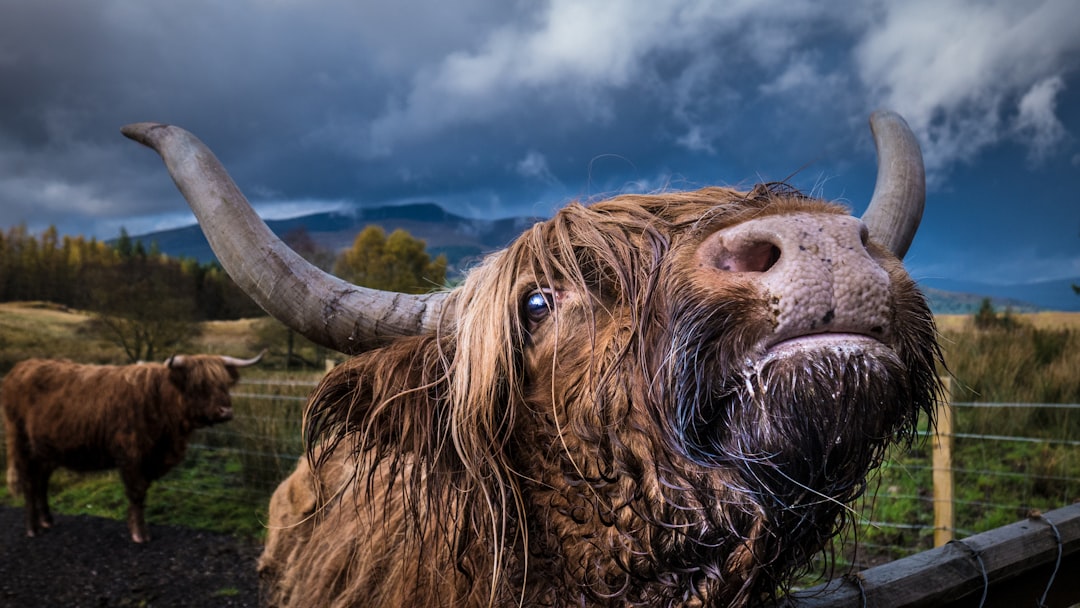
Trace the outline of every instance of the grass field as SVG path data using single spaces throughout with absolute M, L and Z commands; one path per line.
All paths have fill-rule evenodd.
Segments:
M 192 351 L 248 356 L 270 345 L 265 363 L 244 372 L 240 393 L 260 392 L 258 397 L 235 397 L 236 419 L 228 424 L 197 432 L 187 460 L 150 489 L 147 513 L 150 524 L 177 524 L 259 538 L 264 532 L 265 512 L 270 493 L 301 451 L 300 420 L 304 398 L 318 371 L 285 373 L 282 346 L 260 342 L 258 323 L 252 320 L 206 323 L 193 342 Z M 960 408 L 957 412 L 957 431 L 969 434 L 1044 437 L 1051 443 L 958 441 L 956 450 L 958 527 L 962 536 L 1021 519 L 1026 509 L 1051 509 L 1080 499 L 1080 449 L 1066 442 L 1080 441 L 1080 410 L 1019 408 L 990 409 Z M 1080 403 L 1080 313 L 1015 314 L 1020 324 L 1012 330 L 975 331 L 970 316 L 945 315 L 938 319 L 948 370 L 954 375 L 954 400 L 981 401 Z M 924 442 L 905 452 L 893 455 L 872 487 L 872 495 L 857 507 L 866 523 L 858 531 L 859 541 L 866 547 L 861 564 L 909 554 L 930 547 L 931 529 L 929 445 Z M 122 363 L 124 354 L 118 347 L 91 338 L 85 328 L 90 315 L 39 303 L 0 303 L 0 374 L 18 361 L 33 356 L 64 357 L 87 362 Z M 116 473 L 78 475 L 58 471 L 50 494 L 55 511 L 123 518 L 127 506 Z M 22 504 L 1 490 L 0 504 Z M 308 352 L 304 356 L 315 361 L 322 353 Z

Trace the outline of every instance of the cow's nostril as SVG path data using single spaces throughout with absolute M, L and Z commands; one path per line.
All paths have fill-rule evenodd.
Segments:
M 718 251 L 715 260 L 716 267 L 721 270 L 731 272 L 765 272 L 774 266 L 779 259 L 781 254 L 779 247 L 767 241 L 751 241 L 741 243 L 737 246 L 732 248 L 724 247 Z

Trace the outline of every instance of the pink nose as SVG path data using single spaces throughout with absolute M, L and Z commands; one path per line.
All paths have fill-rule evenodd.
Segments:
M 866 248 L 868 234 L 866 226 L 856 218 L 844 215 L 816 213 L 799 213 L 788 215 L 774 215 L 748 221 L 714 233 L 703 242 L 696 255 L 699 267 L 711 270 L 718 281 L 742 280 L 756 286 L 774 318 L 774 333 L 770 343 L 801 335 L 830 332 L 862 333 L 882 340 L 889 334 L 890 280 L 888 274 L 869 254 Z

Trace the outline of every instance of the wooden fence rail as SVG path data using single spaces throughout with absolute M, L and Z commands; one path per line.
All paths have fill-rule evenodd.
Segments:
M 783 608 L 870 608 L 961 607 L 1012 608 L 1019 606 L 1073 607 L 1080 604 L 1080 502 L 960 540 L 905 558 L 836 579 L 820 586 L 794 593 L 778 605 Z

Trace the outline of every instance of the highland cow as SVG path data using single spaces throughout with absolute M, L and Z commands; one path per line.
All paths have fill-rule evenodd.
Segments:
M 380 293 L 341 282 L 307 264 L 270 234 L 209 150 L 181 128 L 145 123 L 125 127 L 125 134 L 159 151 L 226 269 L 268 312 L 317 342 L 356 356 L 329 372 L 311 397 L 305 419 L 308 454 L 272 497 L 268 540 L 259 565 L 269 604 L 284 606 L 741 606 L 781 592 L 842 527 L 887 447 L 912 440 L 920 413 L 930 414 L 938 393 L 934 317 L 901 263 L 921 216 L 924 196 L 923 163 L 913 134 L 896 114 L 878 112 L 871 120 L 879 155 L 879 183 L 861 221 L 839 205 L 809 198 L 784 185 L 764 184 L 745 192 L 713 187 L 691 192 L 619 197 L 589 206 L 571 204 L 489 257 L 451 291 L 419 296 Z
M 35 536 L 54 523 L 47 500 L 48 481 L 55 468 L 64 467 L 78 472 L 118 468 L 129 504 L 127 522 L 132 540 L 140 544 L 151 539 L 144 517 L 145 496 L 149 486 L 183 459 L 191 433 L 199 428 L 231 420 L 233 413 L 229 391 L 238 378 L 238 368 L 256 363 L 262 355 L 247 360 L 209 355 L 174 356 L 163 364 L 145 363 L 121 366 L 89 365 L 63 360 L 30 359 L 17 364 L 4 379 L 0 392 L 6 432 L 8 461 L 7 482 L 10 493 L 24 495 L 27 536 Z

